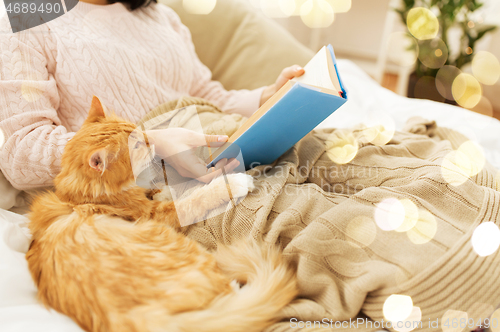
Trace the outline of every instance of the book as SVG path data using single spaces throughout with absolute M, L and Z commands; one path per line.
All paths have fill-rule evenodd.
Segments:
M 320 123 L 344 104 L 348 99 L 347 92 L 340 77 L 334 52 L 332 46 L 328 45 L 323 47 L 304 67 L 305 73 L 301 76 L 290 80 L 257 110 L 233 135 L 206 160 L 208 168 L 212 167 L 220 160 L 224 158 L 228 159 L 238 157 L 240 152 L 247 170 L 258 165 L 272 163 L 312 130 Z

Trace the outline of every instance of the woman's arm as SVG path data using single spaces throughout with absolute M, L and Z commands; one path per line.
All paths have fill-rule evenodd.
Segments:
M 51 54 L 45 50 L 45 39 L 50 37 L 50 30 L 34 28 L 17 33 L 4 33 L 0 35 L 0 127 L 5 137 L 5 143 L 0 149 L 0 169 L 13 186 L 22 190 L 51 185 L 53 179 L 60 170 L 60 159 L 66 143 L 73 137 L 74 133 L 70 133 L 61 124 L 56 111 L 60 101 L 56 82 L 48 69 Z
M 212 102 L 224 111 L 231 113 L 238 113 L 248 117 L 255 112 L 260 106 L 263 93 L 266 87 L 259 88 L 254 90 L 225 90 L 220 82 L 212 80 L 212 75 L 210 71 L 199 59 L 195 51 L 190 32 L 188 28 L 182 24 L 177 14 L 169 7 L 162 5 L 158 5 L 159 9 L 169 21 L 174 29 L 179 33 L 189 51 L 191 57 L 185 61 L 190 61 L 193 65 L 194 76 L 193 83 L 189 92 L 193 96 L 204 98 Z

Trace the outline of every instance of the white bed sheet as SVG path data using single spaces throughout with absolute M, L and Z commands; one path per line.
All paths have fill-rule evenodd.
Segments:
M 338 64 L 345 85 L 349 92 L 349 102 L 322 123 L 319 128 L 332 127 L 340 128 L 353 126 L 369 118 L 379 118 L 388 115 L 393 119 L 396 129 L 401 129 L 408 118 L 417 115 L 437 121 L 438 125 L 453 128 L 467 135 L 470 139 L 478 142 L 484 149 L 486 157 L 491 163 L 500 168 L 500 121 L 453 106 L 422 100 L 408 99 L 397 95 L 381 87 L 352 62 L 341 59 Z M 27 219 L 23 216 L 0 209 L 0 332 L 39 332 L 58 331 L 65 332 L 82 331 L 74 322 L 64 315 L 44 308 L 36 301 L 36 289 L 29 273 L 24 255 L 29 246 L 30 240 L 26 227 Z

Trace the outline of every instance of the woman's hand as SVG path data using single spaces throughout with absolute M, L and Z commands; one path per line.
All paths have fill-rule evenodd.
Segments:
M 304 74 L 305 72 L 303 68 L 297 65 L 285 68 L 281 73 L 274 84 L 266 87 L 263 92 L 261 97 L 260 104 L 261 106 L 289 80 L 295 77 L 298 77 Z
M 228 136 L 224 135 L 206 135 L 182 128 L 167 128 L 169 129 L 150 130 L 146 131 L 147 138 L 155 147 L 155 153 L 167 161 L 181 176 L 195 178 L 199 181 L 207 183 L 217 176 L 221 175 L 223 167 L 225 172 L 230 172 L 239 165 L 239 161 L 235 159 L 228 160 L 224 159 L 218 162 L 214 168 L 207 169 L 206 165 L 194 152 L 194 148 L 201 146 L 218 147 L 222 145 L 228 140 Z

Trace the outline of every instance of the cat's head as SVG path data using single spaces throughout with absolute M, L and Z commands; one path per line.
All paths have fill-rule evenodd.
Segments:
M 154 154 L 154 147 L 147 142 L 147 137 L 133 124 L 114 115 L 105 113 L 105 108 L 94 95 L 88 116 L 81 128 L 67 144 L 64 151 L 61 162 L 62 170 L 55 180 L 55 184 L 58 191 L 63 190 L 69 193 L 74 192 L 76 196 L 83 195 L 87 197 L 97 197 L 104 194 L 109 195 L 114 194 L 135 185 L 134 174 L 141 170 Z

